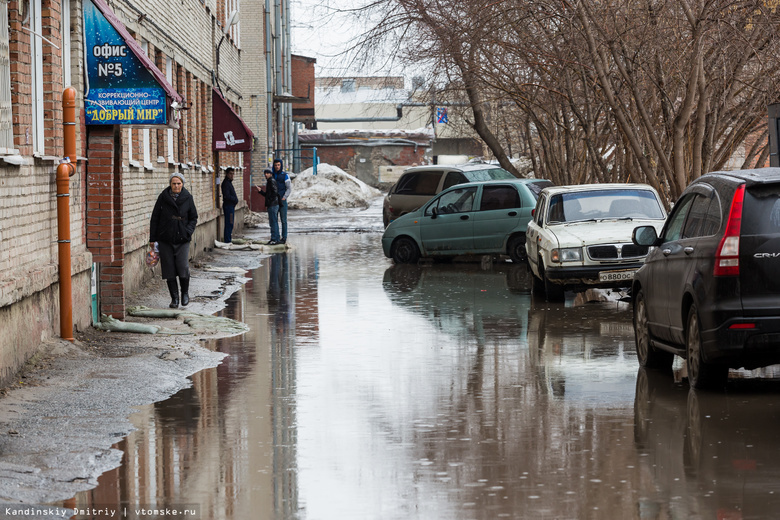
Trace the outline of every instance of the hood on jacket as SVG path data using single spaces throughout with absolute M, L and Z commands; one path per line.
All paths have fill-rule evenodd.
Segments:
M 273 160 L 273 164 L 272 165 L 278 162 L 280 165 L 280 171 L 284 171 L 284 165 L 282 159 L 277 158 Z M 274 169 L 271 170 L 275 173 L 276 173 L 276 170 Z

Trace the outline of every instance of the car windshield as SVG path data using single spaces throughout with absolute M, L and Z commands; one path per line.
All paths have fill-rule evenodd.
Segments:
M 516 177 L 509 172 L 501 168 L 495 167 L 497 168 L 490 168 L 464 171 L 463 173 L 470 182 L 496 180 L 507 180 L 516 179 Z
M 664 213 L 656 196 L 652 191 L 635 189 L 614 190 L 597 190 L 573 192 L 553 195 L 550 200 L 548 222 L 553 223 L 562 223 L 593 220 L 628 219 L 638 218 L 643 219 L 664 219 Z

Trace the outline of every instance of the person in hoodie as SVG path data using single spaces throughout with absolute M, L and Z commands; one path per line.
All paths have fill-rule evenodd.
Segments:
M 197 224 L 198 216 L 193 197 L 184 186 L 185 180 L 181 173 L 174 171 L 169 180 L 169 186 L 160 193 L 153 209 L 150 221 L 150 235 L 149 244 L 152 249 L 157 242 L 160 257 L 161 275 L 167 282 L 171 298 L 170 308 L 179 308 L 179 288 L 176 280 L 181 284 L 181 304 L 186 307 L 190 301 L 188 292 L 190 279 L 189 264 L 189 248 L 191 239 Z
M 275 245 L 280 244 L 279 230 L 277 221 L 280 199 L 276 182 L 272 170 L 268 169 L 264 169 L 264 175 L 266 179 L 266 187 L 264 189 L 259 186 L 255 186 L 258 192 L 265 197 L 271 233 L 271 240 L 265 245 Z
M 235 213 L 235 208 L 239 201 L 233 184 L 234 172 L 234 168 L 228 167 L 225 171 L 225 178 L 221 184 L 224 218 L 224 243 L 232 243 L 232 233 L 234 225 Z
M 280 243 L 285 244 L 287 239 L 287 213 L 288 205 L 287 200 L 292 192 L 291 182 L 288 174 L 283 169 L 283 163 L 281 159 L 277 158 L 273 162 L 273 175 L 276 182 L 279 193 L 280 202 L 279 207 L 279 217 L 281 228 L 281 234 Z

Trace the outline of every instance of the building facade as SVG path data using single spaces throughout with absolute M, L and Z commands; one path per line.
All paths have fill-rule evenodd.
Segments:
M 275 85 L 276 77 L 288 73 L 289 35 L 285 41 L 281 27 L 290 23 L 287 1 L 187 0 L 173 5 L 162 0 L 25 0 L 0 3 L 0 332 L 0 384 L 8 382 L 42 341 L 60 335 L 60 310 L 56 170 L 63 157 L 63 90 L 70 85 L 76 90 L 76 169 L 69 183 L 69 207 L 73 324 L 78 331 L 90 326 L 96 313 L 124 318 L 126 295 L 160 273 L 147 268 L 144 261 L 149 239 L 149 219 L 155 200 L 174 172 L 182 173 L 198 207 L 199 223 L 190 249 L 193 257 L 213 247 L 215 239 L 221 238 L 222 216 L 219 182 L 226 166 L 237 168 L 234 184 L 240 199 L 236 220 L 240 228 L 254 168 L 268 164 L 279 139 L 290 133 L 283 110 L 278 111 L 282 124 L 277 124 L 272 99 L 284 87 Z M 109 94 L 100 82 L 109 77 L 122 84 Z M 279 44 L 279 59 L 267 49 Z M 267 68 L 266 59 L 272 54 L 273 64 Z M 136 119 L 121 119 L 131 113 Z

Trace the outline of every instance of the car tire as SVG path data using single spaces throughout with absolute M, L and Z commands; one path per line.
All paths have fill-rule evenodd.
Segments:
M 540 275 L 538 279 L 534 277 L 534 288 L 539 294 L 543 294 L 546 300 L 551 302 L 555 302 L 564 300 L 565 289 L 561 286 L 553 283 L 546 278 L 544 265 L 540 256 L 538 261 L 537 268 Z
M 641 367 L 659 369 L 670 369 L 673 362 L 674 354 L 661 350 L 657 349 L 650 344 L 650 339 L 648 326 L 647 311 L 643 290 L 639 289 L 634 300 L 633 313 L 633 320 L 635 335 L 635 343 L 638 360 Z
M 420 258 L 420 251 L 415 241 L 408 237 L 400 237 L 394 241 L 391 250 L 391 255 L 394 262 L 398 264 L 416 264 Z
M 515 263 L 522 263 L 527 261 L 527 257 L 525 247 L 525 234 L 517 235 L 510 238 L 508 243 L 507 252 L 511 259 Z
M 702 353 L 700 324 L 696 305 L 695 304 L 690 307 L 688 316 L 686 332 L 687 367 L 688 378 L 690 387 L 698 389 L 721 389 L 725 386 L 728 376 L 728 366 L 708 363 L 704 361 Z

